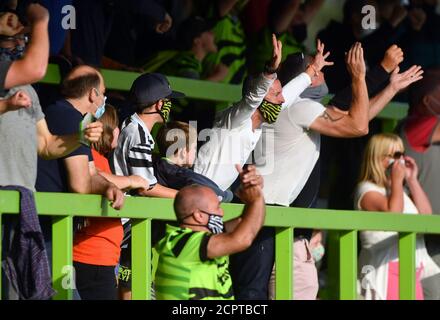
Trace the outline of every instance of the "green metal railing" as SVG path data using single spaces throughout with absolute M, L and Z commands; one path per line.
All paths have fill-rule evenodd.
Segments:
M 292 265 L 294 228 L 307 228 L 338 231 L 337 248 L 339 259 L 331 259 L 333 268 L 338 268 L 337 298 L 345 300 L 357 300 L 357 237 L 359 230 L 394 231 L 399 233 L 400 281 L 400 299 L 415 299 L 415 260 L 416 234 L 440 234 L 440 216 L 410 215 L 379 213 L 274 207 L 267 207 L 266 226 L 276 227 L 276 299 L 293 299 L 293 280 Z M 175 220 L 172 204 L 172 200 L 147 198 L 127 198 L 123 210 L 117 211 L 111 208 L 107 201 L 96 195 L 61 194 L 51 193 L 35 193 L 36 203 L 39 214 L 53 216 L 53 255 L 52 275 L 54 288 L 59 292 L 54 298 L 60 300 L 72 298 L 72 290 L 63 286 L 66 277 L 65 266 L 72 266 L 72 222 L 74 216 L 95 217 L 132 218 L 132 299 L 150 299 L 150 291 L 152 279 L 151 264 L 151 223 L 152 219 Z M 0 221 L 3 214 L 17 214 L 19 210 L 19 193 L 14 191 L 0 191 Z M 228 204 L 222 206 L 226 215 L 226 220 L 239 216 L 242 209 L 241 205 Z
M 240 100 L 241 96 L 241 86 L 217 83 L 208 81 L 195 80 L 168 76 L 171 86 L 175 90 L 184 92 L 189 98 L 221 102 L 232 102 Z M 125 91 L 129 91 L 132 83 L 139 75 L 138 73 L 114 70 L 102 69 L 101 71 L 105 80 L 107 89 Z M 379 114 L 378 118 L 392 122 L 387 122 L 383 125 L 389 129 L 396 123 L 392 121 L 400 120 L 406 117 L 409 106 L 407 104 L 392 102 Z M 61 79 L 58 65 L 48 65 L 48 69 L 45 77 L 41 83 L 54 84 L 59 84 Z

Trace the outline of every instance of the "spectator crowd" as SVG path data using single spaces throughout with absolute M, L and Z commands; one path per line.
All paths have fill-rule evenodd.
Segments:
M 152 243 L 159 258 L 152 288 L 155 298 L 184 300 L 211 299 L 267 300 L 275 298 L 275 228 L 264 226 L 266 206 L 318 208 L 320 198 L 328 198 L 328 208 L 409 214 L 439 214 L 440 162 L 440 19 L 437 0 L 344 0 L 342 21 L 332 20 L 317 34 L 313 51 L 304 44 L 310 36 L 310 26 L 325 9 L 326 0 L 18 0 L 0 0 L 0 190 L 18 190 L 21 194 L 21 215 L 2 217 L 2 298 L 7 299 L 50 299 L 55 293 L 51 286 L 52 218 L 38 216 L 33 199 L 34 191 L 103 195 L 117 211 L 123 207 L 127 196 L 174 199 L 175 222 L 152 221 Z M 131 220 L 112 218 L 74 218 L 73 256 L 75 300 L 131 300 Z M 373 265 L 375 272 L 359 274 L 358 294 L 361 299 L 397 300 L 399 277 L 398 236 L 395 232 L 361 231 L 360 236 L 359 269 Z M 319 299 L 320 277 L 318 262 L 325 257 L 325 231 L 295 228 L 293 247 L 294 299 L 311 300 Z M 440 236 L 418 235 L 416 249 L 416 298 L 440 300 Z M 168 76 L 243 86 L 241 100 L 230 104 L 194 100 L 171 87 Z M 409 103 L 408 115 L 395 126 L 394 132 L 385 133 L 377 117 L 392 100 Z M 108 89 L 101 69 L 112 69 L 139 73 L 127 92 Z M 221 203 L 243 203 L 240 218 L 224 222 Z M 50 62 L 59 66 L 61 81 L 59 86 L 41 83 Z M 364 6 L 375 8 L 375 26 L 366 29 Z

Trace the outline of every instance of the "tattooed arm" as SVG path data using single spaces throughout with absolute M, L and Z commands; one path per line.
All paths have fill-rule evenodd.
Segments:
M 365 80 L 366 70 L 362 47 L 360 43 L 356 43 L 350 50 L 346 57 L 348 70 L 349 70 L 352 78 L 352 103 L 349 110 L 345 112 L 333 106 L 326 108 L 322 115 L 315 120 L 309 128 L 324 135 L 336 137 L 358 137 L 368 134 L 369 112 L 369 103 L 368 92 Z

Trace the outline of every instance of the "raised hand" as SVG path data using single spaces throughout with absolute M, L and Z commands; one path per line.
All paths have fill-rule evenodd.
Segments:
M 414 181 L 416 181 L 418 178 L 418 167 L 414 159 L 410 157 L 406 156 L 404 157 L 405 161 L 405 165 L 406 169 L 405 176 L 405 180 L 409 182 Z
M 421 66 L 418 66 L 414 65 L 409 69 L 405 72 L 399 74 L 400 68 L 396 68 L 393 72 L 390 78 L 390 84 L 395 91 L 397 92 L 404 89 L 413 83 L 418 81 L 422 79 L 424 71 L 422 70 Z
M 275 73 L 278 69 L 281 63 L 282 57 L 282 42 L 278 40 L 277 39 L 275 35 L 276 34 L 272 34 L 273 50 L 272 54 L 272 58 L 266 65 L 266 73 Z
M 9 36 L 14 36 L 19 33 L 24 29 L 24 27 L 20 22 L 17 15 L 9 12 L 5 13 L 0 14 L 0 31 L 2 35 Z
M 366 67 L 362 45 L 359 41 L 352 46 L 350 50 L 346 55 L 346 62 L 348 70 L 353 80 L 354 79 L 365 78 L 366 72 Z
M 318 38 L 317 43 L 317 52 L 313 59 L 313 60 L 311 64 L 315 70 L 313 71 L 317 72 L 320 71 L 326 66 L 333 66 L 335 62 L 327 61 L 325 60 L 330 56 L 330 52 L 328 52 L 324 54 L 325 50 L 325 45 Z
M 381 65 L 385 70 L 386 72 L 390 73 L 395 70 L 404 59 L 404 54 L 401 48 L 396 45 L 393 45 L 389 48 L 388 48 L 383 59 L 381 63 Z
M 255 166 L 248 166 L 246 170 L 244 170 L 238 165 L 235 166 L 240 176 L 241 184 L 236 194 L 245 204 L 249 204 L 254 202 L 262 198 L 263 196 L 262 188 L 263 184 L 263 180 L 256 170 Z
M 394 182 L 401 184 L 403 184 L 406 174 L 406 169 L 404 164 L 397 160 L 392 164 L 391 173 L 391 180 Z

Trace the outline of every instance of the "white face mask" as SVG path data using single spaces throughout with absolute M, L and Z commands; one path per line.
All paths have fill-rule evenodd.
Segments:
M 390 166 L 394 164 L 395 160 L 396 159 L 389 159 L 388 164 L 388 166 Z M 399 159 L 398 161 L 403 165 L 405 164 L 405 160 L 403 159 Z

